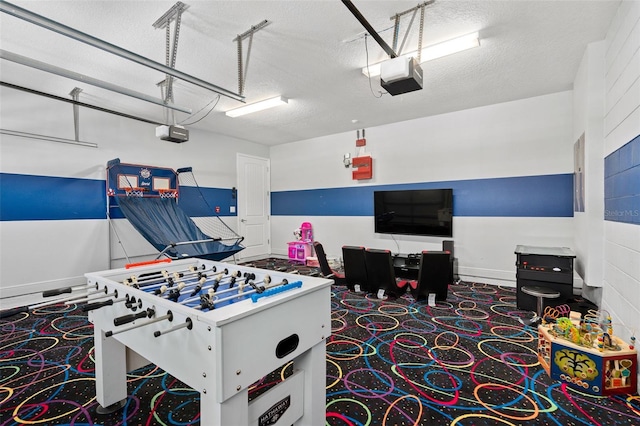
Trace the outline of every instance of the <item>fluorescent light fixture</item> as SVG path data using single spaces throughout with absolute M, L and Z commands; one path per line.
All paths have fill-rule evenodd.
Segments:
M 480 45 L 478 32 L 469 34 L 423 48 L 421 58 L 421 63 L 432 60 L 479 46 Z M 378 63 L 362 68 L 363 75 L 372 77 L 380 75 L 380 63 Z M 414 51 L 401 56 L 408 56 L 417 57 L 417 51 Z
M 278 96 L 273 98 L 267 99 L 262 101 L 247 105 L 231 110 L 225 112 L 226 115 L 233 118 L 259 111 L 274 107 L 281 105 L 288 104 L 288 99 L 282 96 Z

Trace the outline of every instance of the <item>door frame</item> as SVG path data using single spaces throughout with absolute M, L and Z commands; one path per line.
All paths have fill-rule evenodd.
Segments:
M 244 237 L 245 226 L 243 221 L 243 217 L 246 206 L 241 203 L 241 193 L 246 193 L 246 187 L 241 187 L 241 183 L 250 184 L 245 181 L 244 176 L 240 177 L 244 170 L 239 166 L 242 158 L 262 161 L 266 164 L 265 173 L 262 177 L 264 181 L 266 189 L 266 214 L 267 236 L 266 253 L 244 257 L 244 250 L 238 253 L 240 259 L 245 260 L 253 258 L 260 258 L 271 255 L 271 201 L 270 197 L 271 193 L 270 176 L 270 159 L 263 157 L 240 153 L 236 153 L 236 180 L 238 185 L 237 208 L 237 215 L 238 233 Z

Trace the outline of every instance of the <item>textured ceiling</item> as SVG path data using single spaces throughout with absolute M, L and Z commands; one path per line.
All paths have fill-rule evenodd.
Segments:
M 620 0 L 578 1 L 477 0 L 473 1 L 437 0 L 427 7 L 423 43 L 428 45 L 475 31 L 480 33 L 482 47 L 424 63 L 424 90 L 402 95 L 375 97 L 382 90 L 376 78 L 370 82 L 359 70 L 368 63 L 362 26 L 340 0 L 288 1 L 186 1 L 189 8 L 183 13 L 176 64 L 178 70 L 238 93 L 236 36 L 265 19 L 271 23 L 254 35 L 244 94 L 247 104 L 281 94 L 291 100 L 288 105 L 238 118 L 229 118 L 223 113 L 242 104 L 224 96 L 215 104 L 216 94 L 181 80 L 174 83 L 175 103 L 192 109 L 196 114 L 174 113 L 175 122 L 200 122 L 186 127 L 203 129 L 267 145 L 278 144 L 572 89 L 572 82 L 587 44 L 604 38 Z M 163 64 L 165 60 L 165 31 L 154 29 L 152 24 L 173 5 L 174 1 L 17 1 L 11 3 Z M 2 49 L 160 98 L 158 85 L 165 75 L 3 13 L 0 17 Z M 69 98 L 69 92 L 75 87 L 83 88 L 80 101 L 162 122 L 167 121 L 162 107 L 4 60 L 0 61 L 2 81 Z M 390 45 L 392 36 L 390 16 L 416 6 L 417 1 L 384 1 L 352 0 L 356 7 Z M 370 63 L 387 58 L 381 48 L 369 37 L 367 44 Z M 417 27 L 414 23 L 405 51 L 417 49 Z M 404 30 L 410 16 L 402 20 Z M 210 114 L 201 118 L 215 105 Z

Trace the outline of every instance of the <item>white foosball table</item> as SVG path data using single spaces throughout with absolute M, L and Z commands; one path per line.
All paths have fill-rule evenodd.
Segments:
M 88 286 L 100 291 L 99 298 L 92 298 L 85 308 L 94 327 L 97 400 L 103 413 L 123 407 L 127 397 L 126 376 L 128 371 L 153 363 L 200 393 L 200 425 L 319 425 L 325 423 L 326 379 L 325 340 L 331 333 L 331 280 L 285 273 L 197 259 L 187 259 L 166 263 L 160 263 L 129 269 L 118 269 L 86 274 Z M 248 386 L 293 360 L 293 374 L 249 403 Z

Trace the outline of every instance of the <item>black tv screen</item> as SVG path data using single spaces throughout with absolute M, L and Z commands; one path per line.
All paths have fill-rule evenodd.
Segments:
M 453 189 L 425 189 L 419 190 L 374 191 L 374 220 L 376 233 L 414 235 L 452 237 Z

